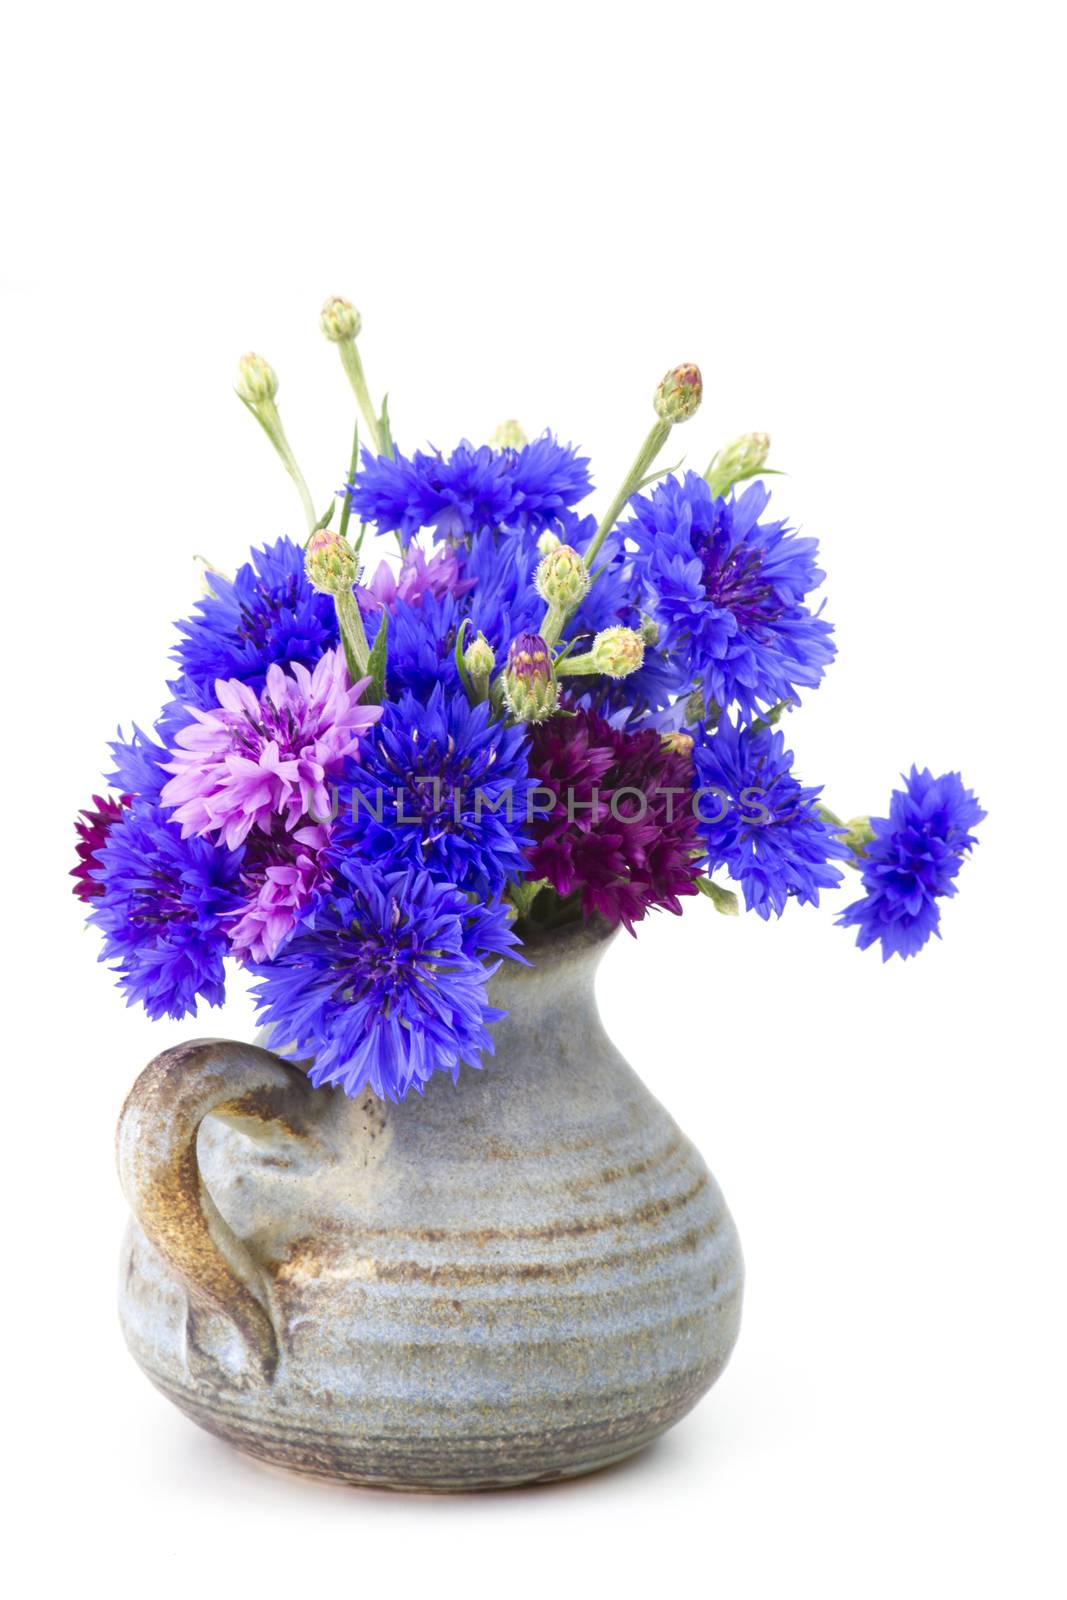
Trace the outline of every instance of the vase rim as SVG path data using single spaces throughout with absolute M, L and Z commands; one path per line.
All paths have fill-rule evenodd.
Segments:
M 599 916 L 594 916 L 584 921 L 574 921 L 554 929 L 536 930 L 524 937 L 520 952 L 531 964 L 542 967 L 547 964 L 568 961 L 581 954 L 602 951 L 618 932 L 618 926 Z

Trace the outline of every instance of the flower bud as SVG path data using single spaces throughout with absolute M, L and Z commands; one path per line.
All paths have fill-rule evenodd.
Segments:
M 340 343 L 355 339 L 359 334 L 361 327 L 361 317 L 359 312 L 347 301 L 339 297 L 332 297 L 324 303 L 320 316 L 320 327 L 326 338 L 332 342 Z
M 735 482 L 756 475 L 764 465 L 769 454 L 770 442 L 768 434 L 755 432 L 742 435 L 727 444 L 715 457 L 706 475 L 706 480 L 715 495 L 724 495 Z
M 551 657 L 544 639 L 538 634 L 524 633 L 517 636 L 511 644 L 503 677 L 505 703 L 511 715 L 519 721 L 536 723 L 545 720 L 557 709 L 559 693 Z
M 483 634 L 479 633 L 476 639 L 464 649 L 463 658 L 464 667 L 472 679 L 487 680 L 494 669 L 496 660 L 495 653 Z
M 551 606 L 564 613 L 569 613 L 577 606 L 588 592 L 591 582 L 590 575 L 580 554 L 570 546 L 562 544 L 544 556 L 536 570 L 535 585 L 540 596 Z
M 708 711 L 702 687 L 696 686 L 687 698 L 684 705 L 684 717 L 687 724 L 704 723 L 708 717 Z
M 693 736 L 683 731 L 673 731 L 662 736 L 662 741 L 665 748 L 674 753 L 687 756 L 691 754 L 694 747 L 694 740 Z
M 309 581 L 317 591 L 336 596 L 351 592 L 358 576 L 359 566 L 357 558 L 351 547 L 338 533 L 322 528 L 311 536 L 305 551 L 305 570 Z
M 273 401 L 278 391 L 278 380 L 275 371 L 264 358 L 254 353 L 247 353 L 240 359 L 235 387 L 240 398 L 250 405 Z
M 842 835 L 842 841 L 855 857 L 863 858 L 866 854 L 866 848 L 876 837 L 870 818 L 865 816 L 849 819 L 845 825 L 845 831 Z
M 647 646 L 655 646 L 659 641 L 661 629 L 659 623 L 653 618 L 642 612 L 640 619 L 640 632 L 643 643 Z
M 553 551 L 561 547 L 562 542 L 558 536 L 550 531 L 546 531 L 539 537 L 536 547 L 539 555 L 543 558 L 547 556 Z
M 702 380 L 699 368 L 694 364 L 683 364 L 668 372 L 658 386 L 654 399 L 655 410 L 660 419 L 672 424 L 687 420 L 695 414 L 701 402 L 702 394 Z
M 643 664 L 645 646 L 640 633 L 630 628 L 615 626 L 602 631 L 595 636 L 590 653 L 594 670 L 614 678 L 624 678 L 638 670 Z
M 514 418 L 500 424 L 491 435 L 489 442 L 491 448 L 495 450 L 510 450 L 517 451 L 523 449 L 528 443 L 527 436 L 518 422 Z

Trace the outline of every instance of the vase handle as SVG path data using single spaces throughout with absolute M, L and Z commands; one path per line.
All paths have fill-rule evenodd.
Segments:
M 210 1038 L 175 1047 L 156 1057 L 138 1077 L 121 1112 L 117 1132 L 117 1158 L 122 1189 L 141 1229 L 188 1292 L 192 1303 L 220 1311 L 239 1331 L 260 1381 L 272 1381 L 280 1350 L 263 1271 L 220 1214 L 202 1178 L 197 1157 L 197 1137 L 201 1123 L 209 1115 L 221 1117 L 256 1138 L 277 1130 L 301 1140 L 310 1137 L 307 1104 L 310 1087 L 304 1073 L 263 1048 Z

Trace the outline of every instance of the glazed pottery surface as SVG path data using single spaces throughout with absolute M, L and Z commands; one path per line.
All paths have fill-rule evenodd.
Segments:
M 593 997 L 594 970 L 610 934 L 596 928 L 567 930 L 527 946 L 529 969 L 508 962 L 492 981 L 492 999 L 509 1013 L 494 1029 L 497 1054 L 453 1083 L 443 1074 L 399 1105 L 310 1087 L 303 1073 L 264 1049 L 212 1039 L 166 1051 L 144 1071 L 124 1108 L 117 1136 L 121 1178 L 133 1212 L 122 1263 L 121 1320 L 130 1351 L 153 1382 L 198 1423 L 257 1457 L 313 1475 L 372 1485 L 437 1490 L 489 1488 L 582 1474 L 641 1448 L 687 1412 L 723 1369 L 738 1332 L 743 1268 L 734 1224 L 699 1154 L 616 1051 L 603 1031 Z

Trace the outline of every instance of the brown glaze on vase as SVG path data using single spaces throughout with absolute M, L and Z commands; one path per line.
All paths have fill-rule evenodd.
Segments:
M 596 1012 L 592 979 L 610 931 L 570 929 L 526 946 L 530 969 L 507 963 L 493 980 L 493 1000 L 509 1013 L 494 1029 L 496 1052 L 482 1071 L 462 1070 L 458 1086 L 442 1075 L 399 1105 L 310 1087 L 302 1072 L 258 1047 L 206 1039 L 164 1053 L 141 1074 L 123 1110 L 118 1133 L 119 1172 L 133 1215 L 124 1250 L 120 1317 L 129 1348 L 150 1379 L 194 1420 L 252 1455 L 302 1472 L 358 1484 L 428 1490 L 480 1489 L 556 1479 L 590 1471 L 640 1449 L 686 1413 L 720 1373 L 736 1341 L 743 1266 L 735 1226 L 701 1157 L 608 1041 Z

